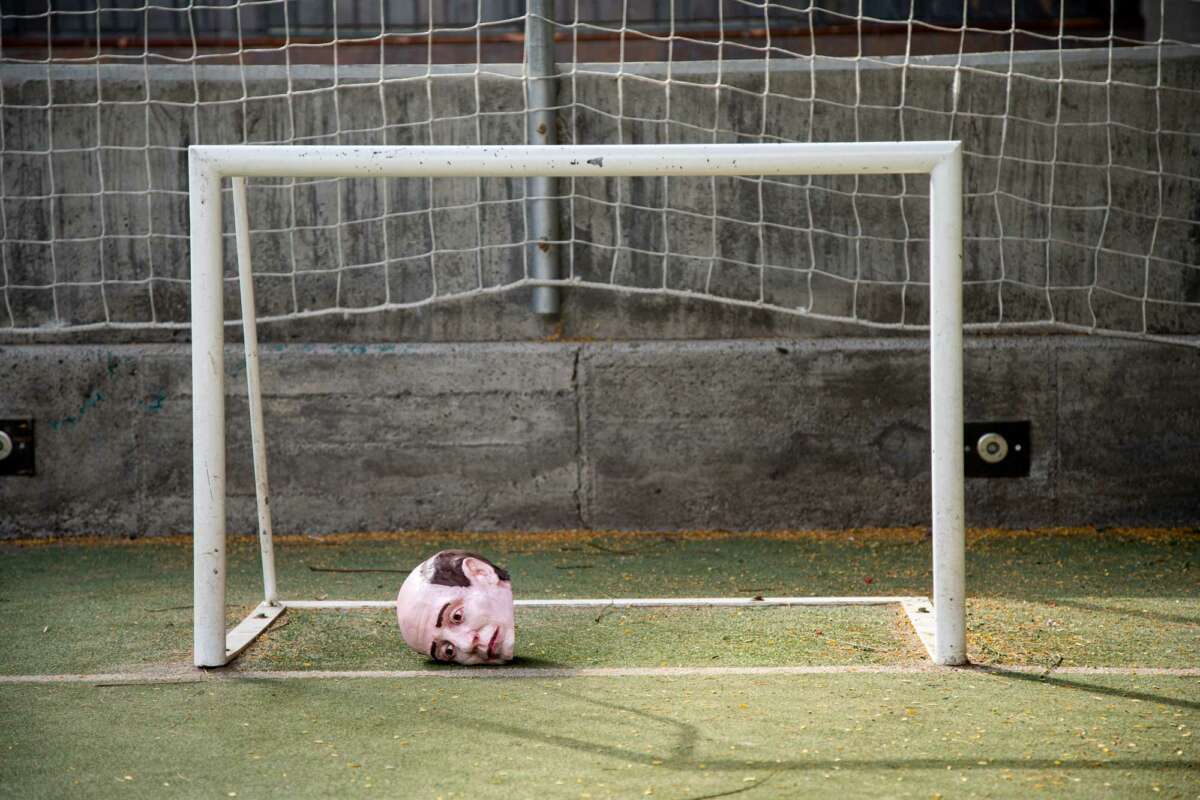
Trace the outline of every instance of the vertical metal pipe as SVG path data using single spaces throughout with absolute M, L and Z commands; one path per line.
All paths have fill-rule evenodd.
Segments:
M 557 98 L 553 14 L 553 0 L 528 0 L 525 36 L 527 104 L 527 143 L 534 145 L 556 145 L 556 111 Z M 530 239 L 528 260 L 531 278 L 542 280 L 555 280 L 559 278 L 558 245 L 554 244 L 559 238 L 557 199 L 553 197 L 557 182 L 549 177 L 526 178 L 527 203 Z M 554 315 L 560 311 L 560 292 L 557 286 L 537 286 L 533 288 L 532 310 L 539 315 Z
M 245 177 L 233 177 L 232 181 L 235 229 L 246 367 L 246 373 L 258 517 L 260 550 L 265 602 L 275 604 L 278 598 L 273 548 L 273 540 L 260 377 L 254 287 L 253 283 Z
M 194 663 L 200 667 L 223 666 L 226 662 L 225 629 L 225 590 L 226 570 L 225 527 L 225 444 L 223 340 L 222 219 L 219 173 L 194 150 L 189 155 L 189 184 L 192 326 L 193 477 Z
M 930 183 L 931 205 L 930 235 L 931 251 L 931 396 L 933 539 L 933 600 L 935 615 L 935 660 L 940 665 L 954 665 L 966 663 L 965 632 L 965 569 L 963 411 L 962 285 L 963 267 L 962 223 L 962 156 L 960 144 L 932 169 Z

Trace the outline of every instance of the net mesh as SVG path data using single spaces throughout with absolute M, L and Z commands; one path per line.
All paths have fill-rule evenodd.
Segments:
M 1164 0 L 1127 13 L 1124 3 L 1069 0 L 1051 3 L 785 2 L 563 2 L 531 19 L 524 2 L 405 3 L 277 0 L 120 2 L 11 0 L 0 11 L 0 334 L 188 327 L 187 145 L 228 143 L 453 145 L 529 143 L 530 83 L 523 61 L 526 25 L 550 27 L 556 43 L 556 135 L 560 144 L 963 140 L 965 153 L 966 320 L 969 327 L 1041 326 L 1194 341 L 1200 327 L 1200 135 L 1193 130 L 1200 98 L 1200 3 Z M 564 283 L 669 294 L 765 308 L 876 328 L 920 329 L 928 323 L 928 180 L 913 176 L 570 179 L 556 182 L 559 239 L 552 243 Z M 523 180 L 479 179 L 251 180 L 249 202 L 258 312 L 265 320 L 405 308 L 529 284 L 531 247 L 538 241 Z M 226 203 L 228 316 L 239 318 L 230 203 Z

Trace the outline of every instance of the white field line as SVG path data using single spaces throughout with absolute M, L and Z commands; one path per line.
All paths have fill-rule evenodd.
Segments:
M 37 684 L 73 684 L 114 685 L 159 684 L 253 680 L 428 679 L 481 679 L 485 680 L 587 678 L 744 676 L 859 674 L 915 674 L 1008 673 L 1084 676 L 1154 676 L 1200 678 L 1200 667 L 1176 668 L 1148 667 L 1061 667 L 1048 671 L 1045 667 L 1028 665 L 981 665 L 962 667 L 944 667 L 923 663 L 899 665 L 814 665 L 806 666 L 531 668 L 513 667 L 488 667 L 412 670 L 311 670 L 243 671 L 236 668 L 203 670 L 186 667 L 153 670 L 87 674 L 0 675 L 0 685 Z

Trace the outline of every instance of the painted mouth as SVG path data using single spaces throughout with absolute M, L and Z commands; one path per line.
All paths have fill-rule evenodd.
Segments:
M 497 627 L 487 647 L 487 656 L 489 660 L 495 659 L 498 648 L 498 643 L 500 636 L 500 629 Z

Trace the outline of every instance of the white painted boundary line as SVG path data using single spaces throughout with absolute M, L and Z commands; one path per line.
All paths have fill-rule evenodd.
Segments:
M 1048 671 L 1045 667 L 1030 665 L 972 665 L 955 669 L 926 663 L 898 665 L 813 665 L 807 666 L 536 668 L 506 667 L 485 667 L 418 670 L 327 670 L 245 671 L 226 669 L 217 672 L 185 667 L 174 670 L 136 671 L 113 673 L 40 675 L 0 675 L 0 685 L 46 685 L 69 684 L 122 685 L 162 685 L 182 683 L 254 680 L 435 679 L 476 679 L 485 680 L 585 678 L 747 676 L 796 675 L 877 674 L 911 675 L 916 674 L 959 675 L 965 673 L 1011 673 L 1039 675 Z M 1056 667 L 1047 676 L 1147 676 L 1200 678 L 1200 667 L 1178 668 L 1144 667 L 1079 667 Z

